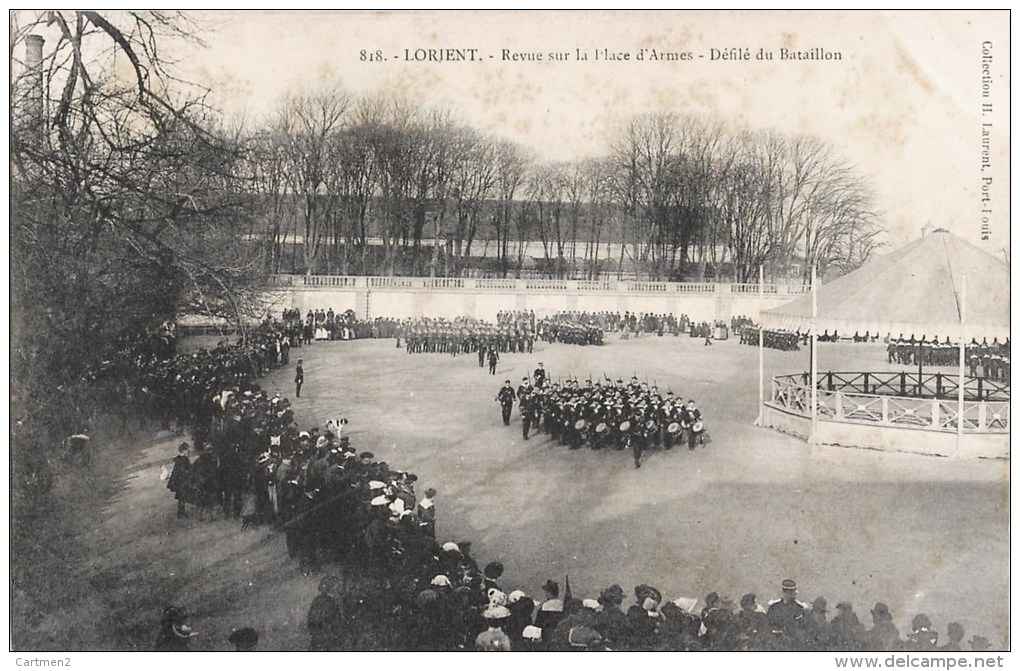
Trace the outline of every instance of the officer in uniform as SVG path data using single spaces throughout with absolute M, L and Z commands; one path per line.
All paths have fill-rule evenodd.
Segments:
M 304 381 L 303 360 L 299 358 L 297 362 L 295 373 L 296 397 L 300 398 L 301 387 L 302 387 Z
M 536 388 L 540 388 L 544 386 L 546 379 L 547 375 L 542 362 L 539 362 L 538 367 L 534 371 L 532 376 Z
M 489 369 L 490 375 L 496 375 L 496 368 L 499 358 L 499 356 L 495 348 L 490 348 L 488 353 L 488 357 Z
M 801 649 L 806 627 L 806 619 L 808 612 L 808 606 L 796 600 L 797 586 L 794 580 L 786 579 L 782 581 L 782 598 L 770 602 L 767 612 L 767 619 L 776 647 L 780 650 L 794 650 Z
M 504 385 L 499 391 L 495 400 L 501 404 L 502 410 L 502 416 L 504 425 L 509 425 L 513 404 L 516 399 L 516 396 L 511 384 L 510 380 L 506 380 Z

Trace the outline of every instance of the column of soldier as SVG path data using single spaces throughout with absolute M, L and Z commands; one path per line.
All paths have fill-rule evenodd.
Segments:
M 928 366 L 956 367 L 959 363 L 959 349 L 948 337 L 941 344 L 937 338 L 932 340 L 901 337 L 889 340 L 887 347 L 887 362 L 913 366 L 919 365 Z M 985 337 L 980 344 L 974 339 L 965 348 L 965 361 L 969 375 L 973 377 L 982 377 L 998 381 L 1008 381 L 1010 373 L 1010 342 L 1008 337 L 1004 343 L 999 343 L 996 337 L 990 344 Z
M 670 450 L 674 445 L 686 443 L 690 451 L 711 442 L 705 428 L 701 411 L 692 399 L 685 403 L 670 390 L 663 397 L 654 383 L 642 382 L 635 376 L 626 385 L 622 379 L 598 381 L 587 379 L 582 386 L 575 378 L 553 383 L 548 379 L 542 363 L 533 373 L 534 386 L 526 376 L 515 391 L 509 379 L 498 392 L 495 400 L 501 404 L 504 425 L 509 425 L 514 401 L 519 402 L 523 439 L 528 440 L 532 430 L 541 429 L 562 445 L 574 450 L 585 446 L 595 449 L 632 450 L 635 468 L 640 468 L 643 453 L 652 447 Z
M 532 353 L 536 337 L 534 329 L 525 324 L 505 325 L 495 325 L 486 321 L 463 316 L 450 320 L 443 318 L 416 318 L 402 321 L 397 332 L 398 348 L 403 337 L 407 354 L 436 353 L 446 353 L 454 355 L 468 353 L 478 353 L 480 367 L 484 362 L 484 357 L 491 352 L 502 353 Z
M 798 351 L 803 336 L 798 332 L 792 332 L 780 329 L 763 329 L 761 336 L 764 347 L 784 351 Z M 742 329 L 740 333 L 740 344 L 759 346 L 759 332 L 757 327 Z
M 546 342 L 557 342 L 576 345 L 602 344 L 608 313 L 561 312 L 537 320 L 534 311 L 502 311 L 497 314 L 497 324 L 502 327 L 519 331 L 523 330 L 534 334 L 536 339 L 540 339 Z
M 538 321 L 538 332 L 541 339 L 547 342 L 557 342 L 576 345 L 603 345 L 604 329 L 598 325 L 597 320 L 586 316 L 584 313 L 558 313 Z
M 378 649 L 431 650 L 765 650 L 788 649 L 857 650 L 932 650 L 938 638 L 926 616 L 916 615 L 906 638 L 901 640 L 886 606 L 877 603 L 871 613 L 876 625 L 870 630 L 858 621 L 849 603 L 839 603 L 837 616 L 828 622 L 823 598 L 809 606 L 796 600 L 795 586 L 784 580 L 783 597 L 762 608 L 751 593 L 742 597 L 738 613 L 731 601 L 712 592 L 699 614 L 696 597 L 665 600 L 659 590 L 643 584 L 635 588 L 636 603 L 625 613 L 620 609 L 626 594 L 615 584 L 591 599 L 572 599 L 569 586 L 561 599 L 557 582 L 546 581 L 544 601 L 532 600 L 522 591 L 501 589 L 502 563 L 493 561 L 480 570 L 467 541 L 439 543 L 435 541 L 435 490 L 428 489 L 420 500 L 414 493 L 416 477 L 376 461 L 372 452 L 355 453 L 343 432 L 346 420 L 330 420 L 324 430 L 299 431 L 287 399 L 265 393 L 254 381 L 259 374 L 283 363 L 273 347 L 281 333 L 263 326 L 243 341 L 143 365 L 136 386 L 172 414 L 174 420 L 191 429 L 199 457 L 191 464 L 185 443 L 167 485 L 182 499 L 179 511 L 193 505 L 201 516 L 222 513 L 243 519 L 243 525 L 272 521 L 286 533 L 288 550 L 308 572 L 336 559 L 359 563 L 381 578 L 370 587 L 347 589 L 338 577 L 325 576 L 307 617 L 312 650 Z M 632 379 L 630 385 L 607 385 L 638 404 L 654 391 Z M 951 622 L 944 650 L 962 650 L 963 627 Z M 970 649 L 987 649 L 987 640 L 974 636 Z M 536 374 L 537 388 L 546 389 L 544 371 Z M 187 648 L 187 637 L 174 649 Z M 618 395 L 603 391 L 603 399 Z

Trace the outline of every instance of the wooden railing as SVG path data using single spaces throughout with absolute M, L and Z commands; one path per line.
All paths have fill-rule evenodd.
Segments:
M 819 373 L 819 389 L 854 393 L 954 400 L 958 396 L 959 377 L 955 374 L 939 372 L 921 373 L 887 371 L 883 372 L 831 372 Z M 966 400 L 981 401 L 1010 401 L 1010 382 L 981 377 L 964 376 L 964 395 Z M 788 378 L 807 384 L 808 372 Z
M 762 292 L 758 284 L 723 284 L 703 282 L 662 282 L 606 279 L 596 280 L 523 279 L 505 278 L 455 278 L 300 275 L 276 275 L 270 277 L 270 286 L 277 287 L 333 289 L 337 288 L 387 290 L 401 290 L 405 289 L 543 292 L 617 293 L 705 295 L 737 295 L 750 298 L 761 292 L 770 299 L 798 296 L 806 292 L 806 288 L 796 284 L 766 284 Z
M 855 391 L 852 387 L 828 390 L 823 376 L 819 376 L 819 387 L 817 393 L 817 413 L 819 418 L 832 421 L 873 424 L 894 427 L 921 428 L 927 430 L 956 432 L 960 418 L 958 400 L 944 398 L 899 396 L 888 394 L 868 394 Z M 1010 400 L 977 400 L 972 398 L 965 401 L 962 420 L 964 433 L 1008 433 L 1010 422 Z M 770 405 L 804 417 L 811 417 L 811 388 L 802 375 L 790 375 L 773 377 Z

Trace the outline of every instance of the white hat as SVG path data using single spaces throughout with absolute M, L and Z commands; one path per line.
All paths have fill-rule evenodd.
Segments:
M 483 617 L 486 619 L 504 619 L 510 617 L 510 612 L 506 607 L 499 605 L 491 606 L 483 612 Z
M 496 588 L 490 588 L 487 592 L 488 599 L 490 606 L 504 606 L 507 602 L 507 595 L 503 592 Z
M 582 607 L 597 610 L 601 607 L 600 606 L 599 602 L 595 599 L 588 598 L 582 601 Z
M 536 641 L 542 641 L 542 629 L 533 625 L 529 625 L 524 628 L 522 634 L 524 639 Z
M 380 489 L 384 489 L 387 485 L 383 482 L 374 480 L 369 482 L 369 486 L 371 490 Z
M 305 431 L 301 431 L 299 434 L 299 438 L 310 438 L 310 436 L 309 432 Z
M 510 592 L 508 596 L 508 603 L 516 603 L 527 596 L 524 592 L 520 590 L 515 590 Z
M 441 549 L 446 552 L 460 552 L 460 548 L 456 543 L 452 542 L 447 542 L 442 545 Z
M 395 515 L 400 516 L 405 512 L 404 507 L 404 503 L 402 499 L 398 498 L 389 505 L 391 512 Z
M 385 506 L 390 503 L 389 499 L 385 496 L 380 496 L 375 497 L 371 501 L 371 506 Z
M 675 599 L 671 602 L 686 613 L 692 613 L 698 601 L 696 598 L 680 597 Z
M 451 586 L 451 582 L 447 576 L 443 574 L 438 574 L 431 580 L 431 585 L 436 586 Z

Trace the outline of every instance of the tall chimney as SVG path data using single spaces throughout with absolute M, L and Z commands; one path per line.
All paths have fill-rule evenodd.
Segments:
M 44 109 L 43 105 L 44 95 L 43 66 L 42 67 L 44 39 L 41 35 L 31 34 L 26 37 L 26 75 L 28 110 L 29 117 L 33 124 L 37 124 L 40 134 L 44 126 Z

